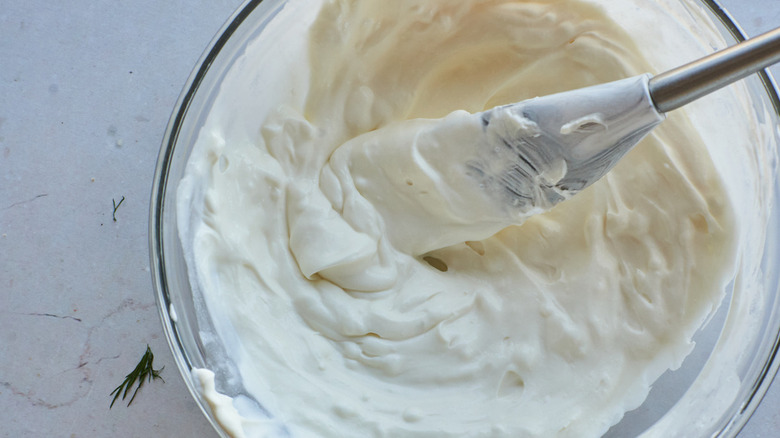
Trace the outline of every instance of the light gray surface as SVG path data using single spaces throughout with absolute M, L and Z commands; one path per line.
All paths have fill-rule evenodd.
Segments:
M 0 0 L 0 420 L 0 437 L 162 436 L 167 437 L 216 436 L 188 394 L 167 346 L 158 317 L 149 275 L 147 224 L 149 193 L 162 134 L 182 86 L 210 39 L 239 4 L 241 0 L 184 0 L 119 2 L 103 0 L 58 2 L 39 0 Z M 165 366 L 164 381 L 146 384 L 131 407 L 119 403 L 109 410 L 110 392 L 138 362 L 148 342 L 155 354 L 155 367 Z M 722 1 L 750 35 L 780 24 L 780 0 L 726 0 Z M 774 385 L 741 436 L 780 437 L 780 384 Z M 112 199 L 117 200 L 126 197 L 112 221 Z

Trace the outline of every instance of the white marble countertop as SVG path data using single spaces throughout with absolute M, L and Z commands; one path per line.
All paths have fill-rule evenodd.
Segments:
M 170 437 L 217 436 L 194 403 L 179 374 L 162 331 L 150 279 L 148 251 L 149 194 L 162 135 L 181 88 L 204 48 L 242 0 L 139 0 L 131 2 L 100 0 L 57 2 L 42 0 L 5 0 L 0 8 L 0 413 L 0 437 L 38 437 L 153 436 Z M 165 366 L 164 380 L 146 384 L 130 407 L 119 403 L 109 410 L 110 393 L 137 364 L 148 343 L 155 353 L 155 367 Z M 722 0 L 750 35 L 780 24 L 780 0 Z M 741 436 L 754 437 L 780 437 L 780 383 L 774 385 Z M 112 220 L 112 200 L 125 199 Z

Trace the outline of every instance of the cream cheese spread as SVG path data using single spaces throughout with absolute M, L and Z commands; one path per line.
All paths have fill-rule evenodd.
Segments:
M 226 75 L 194 147 L 178 193 L 179 229 L 192 276 L 229 357 L 237 366 L 247 392 L 262 405 L 273 427 L 243 419 L 246 435 L 308 437 L 598 437 L 644 400 L 651 385 L 664 371 L 678 367 L 692 348 L 691 337 L 723 298 L 723 287 L 732 271 L 735 228 L 729 197 L 697 131 L 683 113 L 674 113 L 604 178 L 572 199 L 515 227 L 483 221 L 490 212 L 478 196 L 438 184 L 436 177 L 418 178 L 427 162 L 408 155 L 398 162 L 361 160 L 359 154 L 339 152 L 351 139 L 398 122 L 478 112 L 498 105 L 655 71 L 626 30 L 592 3 L 584 0 L 525 1 L 513 0 L 337 0 L 290 2 Z M 221 412 L 232 412 L 210 385 L 214 376 L 198 371 L 206 395 Z M 440 214 L 445 202 L 459 207 L 458 215 Z M 225 413 L 230 430 L 237 430 L 236 419 Z M 424 230 L 420 237 L 396 230 Z

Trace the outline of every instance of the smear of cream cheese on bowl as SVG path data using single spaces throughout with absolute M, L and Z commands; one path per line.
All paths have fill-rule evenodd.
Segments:
M 656 70 L 624 26 L 590 1 L 431 0 L 359 1 L 291 1 L 226 74 L 194 147 L 178 191 L 180 231 L 187 262 L 231 361 L 238 368 L 247 394 L 260 404 L 265 420 L 244 419 L 213 387 L 213 374 L 203 369 L 193 371 L 221 424 L 234 436 L 348 437 L 400 436 L 571 437 L 599 436 L 644 401 L 653 382 L 667 370 L 679 367 L 693 347 L 692 336 L 723 299 L 725 283 L 733 276 L 737 229 L 729 194 L 696 126 L 682 113 L 674 113 L 601 181 L 550 211 L 506 229 L 471 223 L 485 213 L 478 198 L 458 199 L 470 216 L 417 215 L 418 224 L 405 220 L 410 209 L 438 210 L 443 197 L 461 195 L 440 186 L 424 160 L 412 155 L 397 163 L 335 158 L 348 140 L 399 121 L 443 117 L 457 110 L 474 111 Z M 390 239 L 397 228 L 416 227 L 446 236 L 447 245 L 419 250 L 418 239 Z M 478 239 L 458 239 L 460 229 L 477 227 Z M 360 190 L 371 186 L 370 200 Z M 425 172 L 428 184 L 416 184 Z

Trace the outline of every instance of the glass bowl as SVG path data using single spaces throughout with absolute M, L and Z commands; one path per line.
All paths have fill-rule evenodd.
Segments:
M 612 437 L 635 436 L 683 437 L 706 436 L 736 436 L 759 404 L 778 368 L 777 351 L 780 340 L 780 259 L 780 216 L 775 208 L 780 202 L 777 150 L 780 142 L 780 102 L 775 84 L 768 74 L 762 73 L 746 79 L 718 97 L 692 104 L 689 114 L 713 125 L 712 135 L 720 135 L 723 124 L 714 121 L 744 116 L 753 127 L 727 156 L 713 156 L 716 165 L 729 182 L 729 189 L 741 222 L 737 275 L 727 288 L 725 301 L 695 337 L 696 347 L 678 370 L 666 372 L 653 386 L 649 396 L 639 408 L 627 413 L 605 436 Z M 285 4 L 285 0 L 248 0 L 233 14 L 204 53 L 187 82 L 173 112 L 164 137 L 153 184 L 150 214 L 150 257 L 157 302 L 168 342 L 185 382 L 201 410 L 220 436 L 229 437 L 202 395 L 192 369 L 206 368 L 215 371 L 217 390 L 230 396 L 242 415 L 264 415 L 256 402 L 243 390 L 237 368 L 220 359 L 225 355 L 211 319 L 198 311 L 204 304 L 188 273 L 177 228 L 177 189 L 193 146 L 225 74 L 240 57 L 249 42 L 262 36 L 267 25 Z M 725 10 L 712 0 L 646 0 L 650 4 L 669 9 L 677 25 L 686 27 L 701 55 L 745 39 L 742 32 Z M 691 60 L 682 50 L 678 64 Z M 653 44 L 665 44 L 661 35 Z

